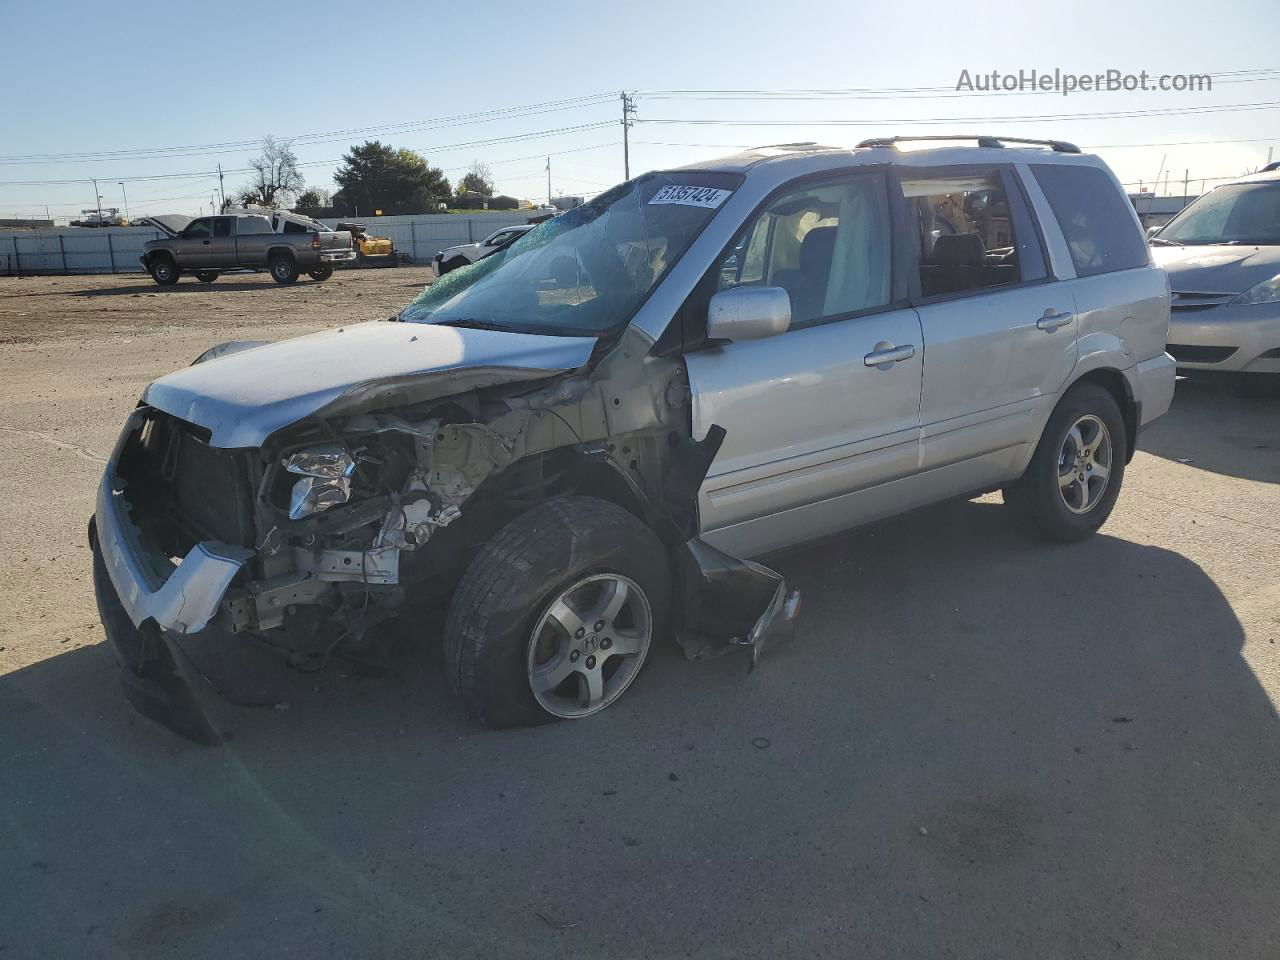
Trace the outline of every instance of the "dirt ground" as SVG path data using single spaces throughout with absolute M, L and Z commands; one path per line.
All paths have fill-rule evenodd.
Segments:
M 1171 414 L 1144 434 L 1113 518 L 1091 542 L 1066 547 L 1037 544 L 1011 524 L 997 496 L 939 506 L 781 556 L 775 564 L 806 596 L 796 641 L 771 653 L 749 677 L 740 659 L 693 664 L 664 649 L 621 704 L 585 723 L 494 733 L 471 727 L 449 697 L 431 638 L 401 653 L 393 676 L 299 675 L 240 646 L 217 656 L 238 666 L 260 708 L 231 710 L 226 747 L 199 748 L 138 717 L 124 701 L 95 613 L 85 529 L 104 458 L 146 383 L 225 339 L 273 339 L 390 315 L 423 287 L 427 269 L 339 272 L 328 282 L 279 287 L 264 275 L 160 289 L 143 276 L 0 279 L 0 957 L 438 956 L 735 957 L 1280 957 L 1280 458 L 1280 398 L 1242 398 L 1219 384 L 1181 381 Z

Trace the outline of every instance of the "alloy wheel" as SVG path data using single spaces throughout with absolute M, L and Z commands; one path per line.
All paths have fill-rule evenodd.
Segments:
M 539 705 L 553 716 L 572 719 L 584 717 L 600 711 L 619 698 L 638 674 L 647 656 L 652 638 L 652 615 L 649 602 L 642 589 L 632 580 L 615 572 L 588 576 L 567 587 L 543 610 L 528 641 L 527 670 L 530 689 Z

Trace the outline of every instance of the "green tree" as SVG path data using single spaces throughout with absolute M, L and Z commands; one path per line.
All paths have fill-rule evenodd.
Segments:
M 323 189 L 309 188 L 297 197 L 294 207 L 304 209 L 325 208 L 329 206 L 331 201 L 330 192 Z
M 362 145 L 353 146 L 344 157 L 334 175 L 334 180 L 340 188 L 332 199 L 333 206 L 343 215 L 369 215 L 379 208 L 387 215 L 423 212 L 434 209 L 437 203 L 451 195 L 450 183 L 440 169 L 431 167 L 422 156 L 408 149 L 397 149 L 377 141 L 369 141 Z
M 491 197 L 494 192 L 494 186 L 490 170 L 486 164 L 476 161 L 471 164 L 468 171 L 460 181 L 458 187 L 458 196 L 464 196 L 471 191 L 485 197 Z

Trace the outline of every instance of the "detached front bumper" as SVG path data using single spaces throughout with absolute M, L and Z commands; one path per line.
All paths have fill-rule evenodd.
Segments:
M 142 417 L 136 413 L 130 420 L 106 468 L 98 493 L 95 515 L 96 541 L 107 573 L 125 613 L 136 628 L 151 619 L 161 629 L 184 635 L 202 630 L 217 611 L 223 596 L 241 567 L 253 556 L 253 550 L 209 540 L 195 545 L 171 573 L 166 573 L 167 558 L 148 556 L 138 532 L 128 517 L 124 488 L 116 475 L 117 458 L 124 443 L 141 425 Z
M 1280 373 L 1280 303 L 1268 303 L 1232 306 L 1203 306 L 1194 303 L 1173 311 L 1168 338 L 1168 351 L 1176 358 L 1178 369 L 1241 372 Z M 1192 295 L 1182 294 L 1189 301 Z
M 123 670 L 125 693 L 132 704 L 145 715 L 195 742 L 214 744 L 222 741 L 195 694 L 202 682 L 192 674 L 173 637 L 202 631 L 217 612 L 225 592 L 242 566 L 254 555 L 252 550 L 212 541 L 196 544 L 175 568 L 167 558 L 149 553 L 128 514 L 124 488 L 115 471 L 122 448 L 142 425 L 142 416 L 135 413 L 129 420 L 104 473 L 89 531 L 96 598 L 103 629 Z

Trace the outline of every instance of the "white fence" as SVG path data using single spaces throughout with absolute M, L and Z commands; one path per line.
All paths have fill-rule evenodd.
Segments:
M 146 227 L 107 228 L 62 228 L 28 231 L 0 231 L 0 275 L 47 274 L 80 274 L 141 272 L 140 256 L 145 242 L 163 236 L 158 230 Z M 365 224 L 370 235 L 391 237 L 397 251 L 408 255 L 413 262 L 426 263 L 440 250 L 461 243 L 474 242 L 505 226 L 527 223 L 531 217 L 528 211 L 493 211 L 470 214 L 444 214 L 346 219 Z M 325 223 L 331 227 L 339 221 L 326 218 Z

